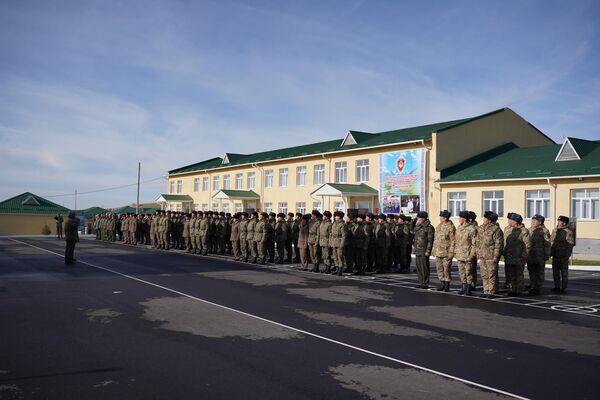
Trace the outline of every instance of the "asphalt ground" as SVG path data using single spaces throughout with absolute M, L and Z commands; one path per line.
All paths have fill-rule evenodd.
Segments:
M 83 239 L 76 248 L 77 265 L 67 267 L 63 262 L 64 242 L 48 238 L 0 239 L 0 399 L 97 399 L 116 398 L 139 399 L 318 399 L 325 398 L 364 399 L 497 398 L 574 399 L 598 398 L 600 353 L 600 273 L 570 271 L 571 282 L 567 295 L 550 295 L 551 276 L 543 295 L 534 298 L 498 296 L 492 299 L 457 295 L 458 286 L 448 293 L 413 288 L 416 275 L 387 274 L 363 277 L 346 276 L 340 277 L 299 271 L 296 266 L 255 266 L 220 257 L 203 257 Z

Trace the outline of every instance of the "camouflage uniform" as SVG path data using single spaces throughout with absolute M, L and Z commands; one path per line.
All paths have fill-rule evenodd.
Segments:
M 524 275 L 523 275 L 525 263 L 526 263 L 531 245 L 529 231 L 526 227 L 521 224 L 514 228 L 509 226 L 505 228 L 504 233 L 505 244 L 504 248 L 505 268 L 507 279 L 507 285 L 511 293 L 519 295 L 523 288 Z
M 286 246 L 288 239 L 288 226 L 285 220 L 277 221 L 275 225 L 274 232 L 274 240 L 276 244 L 278 258 L 277 261 L 278 263 L 283 264 L 285 257 L 285 252 Z
M 436 263 L 437 275 L 440 282 L 451 282 L 451 272 L 452 258 L 454 257 L 455 237 L 455 226 L 451 220 L 447 220 L 436 227 L 434 241 L 432 250 L 432 254 L 436 259 Z
M 248 247 L 247 243 L 248 237 L 248 223 L 249 223 L 248 219 L 242 219 L 239 224 L 239 235 L 241 258 L 242 261 L 247 262 L 248 260 Z
M 266 249 L 268 237 L 267 229 L 268 222 L 264 219 L 257 221 L 255 226 L 254 233 L 254 241 L 258 254 L 258 262 L 262 264 L 266 263 L 266 255 L 267 249 Z
M 256 243 L 254 240 L 255 229 L 257 222 L 257 218 L 255 217 L 250 219 L 247 225 L 247 241 L 249 249 L 248 253 L 249 253 L 251 258 L 251 262 L 256 263 L 258 259 L 258 255 L 257 250 Z
M 345 257 L 344 253 L 347 236 L 347 229 L 346 225 L 344 221 L 340 219 L 335 221 L 331 224 L 330 239 L 329 245 L 332 249 L 334 264 L 336 270 L 335 272 L 339 275 L 341 275 L 345 267 Z
M 476 257 L 470 261 L 471 265 L 470 267 L 471 279 L 471 289 L 475 289 L 477 285 L 477 259 Z M 470 221 L 468 224 L 474 227 L 475 237 L 475 242 L 478 232 L 478 225 L 477 221 Z
M 550 257 L 551 243 L 551 238 L 550 233 L 546 227 L 542 224 L 535 228 L 531 227 L 529 229 L 531 245 L 527 260 L 527 267 L 529 274 L 531 289 L 533 293 L 539 292 L 543 285 L 545 278 L 545 262 Z
M 556 289 L 563 291 L 566 290 L 568 282 L 568 266 L 575 240 L 573 232 L 567 227 L 557 227 L 553 231 L 551 237 L 551 246 L 552 264 L 554 285 Z
M 503 250 L 504 236 L 502 231 L 496 222 L 480 225 L 477 232 L 476 243 L 476 248 L 477 256 L 480 261 L 481 275 L 483 283 L 484 294 L 491 295 L 495 293 L 497 289 L 498 262 Z
M 348 270 L 352 271 L 354 264 L 355 253 L 356 245 L 353 235 L 353 229 L 355 222 L 351 220 L 346 222 L 346 226 L 347 230 L 346 239 L 345 253 L 346 267 Z
M 417 274 L 419 282 L 422 286 L 429 286 L 430 266 L 430 255 L 432 250 L 435 233 L 435 230 L 427 218 L 422 224 L 416 224 L 412 230 L 412 232 L 414 239 L 414 251 L 416 258 Z
M 366 270 L 371 271 L 375 265 L 376 259 L 376 250 L 374 230 L 375 223 L 372 221 L 365 221 L 365 229 L 367 233 L 368 237 L 367 259 Z
M 201 251 L 203 255 L 207 255 L 209 250 L 210 240 L 209 236 L 210 226 L 211 222 L 208 216 L 205 214 L 200 221 L 198 231 L 200 237 L 201 245 Z
M 320 221 L 315 218 L 309 221 L 309 227 L 308 244 L 310 251 L 310 256 L 313 267 L 312 272 L 319 272 L 319 233 Z
M 352 235 L 354 242 L 355 249 L 354 250 L 354 254 L 355 258 L 354 262 L 356 271 L 359 275 L 363 275 L 365 271 L 367 259 L 366 257 L 369 244 L 369 238 L 365 223 L 366 222 L 361 221 L 356 223 L 352 227 Z
M 319 244 L 321 252 L 321 260 L 325 266 L 325 268 L 322 272 L 329 273 L 331 269 L 330 252 L 330 243 L 331 221 L 327 219 L 323 219 L 319 225 Z
M 387 268 L 388 264 L 389 249 L 391 244 L 391 240 L 392 234 L 390 229 L 390 225 L 384 221 L 382 222 L 377 222 L 374 226 L 374 236 L 376 256 L 376 272 L 381 273 Z
M 471 223 L 460 224 L 456 229 L 455 240 L 455 246 L 454 255 L 457 261 L 460 278 L 463 285 L 468 285 L 470 290 L 473 285 L 473 274 L 471 270 L 473 266 L 472 260 L 476 260 L 476 229 Z

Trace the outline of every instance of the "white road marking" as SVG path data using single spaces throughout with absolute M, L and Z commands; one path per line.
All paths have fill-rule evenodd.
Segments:
M 129 279 L 151 286 L 210 305 L 281 327 L 312 337 L 347 348 L 400 364 L 427 372 L 486 390 L 518 399 L 525 400 L 529 400 L 528 398 L 515 394 L 465 379 L 402 360 L 356 346 L 291 326 L 274 321 L 255 315 L 207 300 L 173 289 L 148 281 L 104 267 L 100 266 L 78 259 L 78 263 L 87 265 Z M 34 245 L 11 238 L 10 240 L 62 257 L 63 255 Z

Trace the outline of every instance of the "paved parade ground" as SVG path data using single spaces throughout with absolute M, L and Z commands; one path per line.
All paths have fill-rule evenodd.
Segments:
M 544 296 L 511 298 L 501 294 L 492 299 L 459 296 L 456 276 L 451 293 L 415 289 L 416 275 L 389 274 L 363 277 L 326 275 L 300 271 L 290 265 L 260 266 L 241 263 L 222 257 L 202 257 L 82 239 L 76 250 L 77 265 L 67 267 L 63 262 L 64 242 L 48 238 L 0 238 L 0 399 L 14 399 L 370 399 L 487 399 L 510 398 L 558 399 L 597 399 L 600 388 L 598 373 L 600 359 L 600 272 L 571 271 L 568 294 L 551 295 L 551 274 L 548 270 Z

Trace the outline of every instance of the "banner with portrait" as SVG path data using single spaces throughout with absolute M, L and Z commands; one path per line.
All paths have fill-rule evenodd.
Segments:
M 407 150 L 380 154 L 380 179 L 379 198 L 380 212 L 385 213 L 415 213 L 421 210 L 426 210 L 425 180 L 426 162 L 426 158 L 425 149 L 416 149 L 412 150 Z

